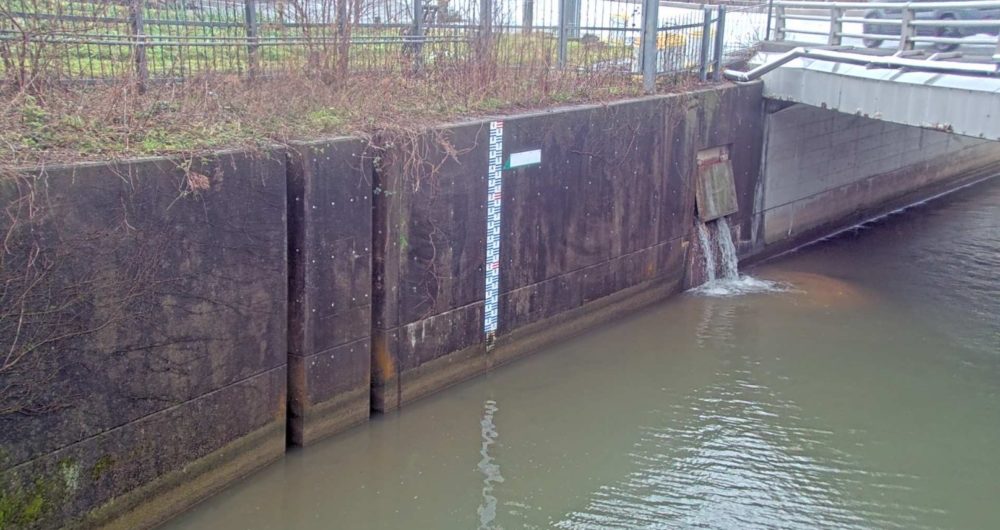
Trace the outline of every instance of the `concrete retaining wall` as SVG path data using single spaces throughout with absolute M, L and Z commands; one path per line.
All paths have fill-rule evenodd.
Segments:
M 602 321 L 664 298 L 680 288 L 695 205 L 691 178 L 698 149 L 731 144 L 740 200 L 750 205 L 760 158 L 760 84 L 599 106 L 592 106 L 504 118 L 503 157 L 506 162 L 511 153 L 541 149 L 541 164 L 503 171 L 499 320 L 497 348 L 487 353 L 484 330 L 487 179 L 489 152 L 489 121 L 446 127 L 387 151 L 375 187 L 375 266 L 372 403 L 375 410 L 387 410 Z M 735 224 L 750 227 L 749 206 Z
M 504 118 L 501 156 L 540 149 L 542 162 L 502 171 L 497 341 L 488 349 L 484 324 L 490 120 L 447 126 L 410 138 L 384 136 L 372 143 L 350 138 L 303 143 L 258 154 L 222 153 L 185 163 L 163 159 L 51 169 L 32 179 L 4 181 L 0 196 L 18 224 L 5 217 L 4 281 L 15 288 L 2 292 L 0 336 L 30 354 L 15 369 L 0 369 L 0 527 L 99 526 L 142 528 L 157 523 L 284 453 L 286 439 L 301 446 L 365 420 L 371 410 L 386 411 L 567 336 L 669 296 L 698 278 L 685 272 L 697 259 L 693 238 L 698 151 L 732 164 L 738 212 L 729 218 L 744 259 L 760 259 L 888 210 L 1000 170 L 1000 145 L 798 106 L 770 112 L 765 125 L 760 83 Z
M 757 202 L 757 243 L 754 252 L 763 257 L 818 238 L 843 228 L 974 180 L 1000 172 L 1000 143 L 890 123 L 803 105 L 794 105 L 767 115 L 763 176 Z
M 0 395 L 6 414 L 0 415 L 0 528 L 24 528 L 108 524 L 113 528 L 142 528 L 167 518 L 237 478 L 281 456 L 285 447 L 286 353 L 285 159 L 281 151 L 266 159 L 233 152 L 196 160 L 187 172 L 166 159 L 117 164 L 94 164 L 47 170 L 32 180 L 3 182 L 2 200 L 18 218 L 4 258 L 4 275 L 26 307 L 17 319 L 5 313 L 3 323 L 22 322 L 19 330 L 3 329 L 5 351 L 13 341 L 25 355 L 17 365 L 0 375 L 0 389 L 16 391 Z M 3 311 L 19 310 L 20 304 L 12 304 L 4 291 Z M 5 216 L 5 232 L 12 222 Z

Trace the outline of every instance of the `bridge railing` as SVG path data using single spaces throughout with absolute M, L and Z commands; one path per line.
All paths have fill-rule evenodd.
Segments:
M 1000 1 L 989 0 L 935 2 L 831 2 L 778 0 L 773 3 L 772 22 L 769 33 L 774 41 L 784 41 L 789 34 L 815 35 L 826 38 L 826 45 L 842 46 L 844 37 L 859 38 L 868 43 L 879 44 L 883 41 L 895 41 L 899 52 L 914 50 L 917 44 L 924 43 L 946 48 L 961 46 L 994 46 L 992 60 L 1000 65 Z M 964 18 L 970 10 L 996 11 L 992 18 Z M 971 29 L 991 31 L 992 36 L 967 36 L 962 33 Z M 845 24 L 861 24 L 861 31 L 845 31 Z M 892 18 L 877 16 L 880 9 L 892 14 Z M 927 18 L 927 12 L 941 12 L 937 18 Z M 807 22 L 789 28 L 789 21 Z M 865 14 L 858 16 L 858 10 L 864 10 Z

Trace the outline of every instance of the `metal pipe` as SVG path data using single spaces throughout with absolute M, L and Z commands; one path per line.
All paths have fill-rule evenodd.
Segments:
M 922 42 L 927 43 L 936 43 L 959 44 L 966 46 L 990 46 L 994 44 L 994 40 L 986 38 L 976 39 L 949 37 L 913 37 L 911 40 L 916 43 Z
M 901 9 L 900 3 L 884 2 L 836 2 L 796 1 L 776 0 L 775 6 L 804 8 L 825 9 L 839 8 L 846 9 Z M 994 0 L 970 0 L 972 1 L 922 2 L 912 4 L 912 8 L 918 10 L 951 9 L 964 9 L 991 8 L 1000 7 L 1000 1 Z
M 897 68 L 905 68 L 913 70 L 971 75 L 980 75 L 995 76 L 1000 75 L 995 66 L 987 64 L 970 63 L 946 61 L 929 61 L 890 56 L 882 57 L 853 53 L 799 47 L 782 54 L 775 59 L 746 72 L 726 70 L 725 75 L 726 79 L 739 82 L 747 82 L 755 80 L 772 71 L 796 59 L 805 58 L 872 67 Z
M 794 20 L 813 21 L 822 22 L 829 21 L 831 17 L 828 15 L 812 15 L 794 14 L 784 14 L 784 18 L 788 20 Z
M 1000 26 L 1000 20 L 988 19 L 965 20 L 947 19 L 936 19 L 932 20 L 915 20 L 911 21 L 911 25 L 916 26 L 943 27 L 975 27 Z M 882 25 L 882 20 L 879 18 L 878 24 Z M 871 22 L 869 19 L 867 22 Z
M 859 17 L 842 17 L 842 22 L 850 22 L 864 24 L 873 24 L 872 19 L 868 19 Z M 893 19 L 876 19 L 879 26 L 885 26 L 890 25 L 899 26 L 903 23 L 901 20 Z

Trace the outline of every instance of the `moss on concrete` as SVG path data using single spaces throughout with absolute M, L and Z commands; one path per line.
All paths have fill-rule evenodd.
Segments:
M 31 528 L 43 526 L 47 517 L 65 500 L 67 491 L 65 475 L 65 470 L 73 467 L 65 467 L 60 463 L 58 474 L 51 474 L 36 478 L 33 482 L 26 484 L 20 483 L 19 478 L 15 473 L 8 474 L 4 481 L 8 484 L 4 489 L 0 489 L 0 528 Z
M 102 478 L 102 476 L 111 469 L 115 462 L 113 457 L 109 454 L 104 454 L 99 458 L 91 468 L 90 474 L 92 480 L 96 482 Z

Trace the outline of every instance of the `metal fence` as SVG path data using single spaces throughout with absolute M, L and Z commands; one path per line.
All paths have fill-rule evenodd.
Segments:
M 341 75 L 367 71 L 378 72 L 436 68 L 464 61 L 481 61 L 485 53 L 499 66 L 509 68 L 562 68 L 586 74 L 598 72 L 645 73 L 647 80 L 658 73 L 719 71 L 725 57 L 738 55 L 763 38 L 767 22 L 767 4 L 712 6 L 644 0 L 54 0 L 3 0 L 0 4 L 0 72 L 5 79 L 23 83 L 27 76 L 89 81 L 135 76 L 139 81 L 181 79 L 208 72 L 230 73 L 248 77 L 277 75 L 294 70 L 324 71 Z
M 776 41 L 812 41 L 834 46 L 850 44 L 879 49 L 887 44 L 898 53 L 907 54 L 916 51 L 917 46 L 928 47 L 947 53 L 962 47 L 967 55 L 988 54 L 992 52 L 992 61 L 1000 65 L 1000 0 L 986 0 L 931 2 L 840 2 L 786 1 L 773 1 L 773 20 L 771 34 Z

